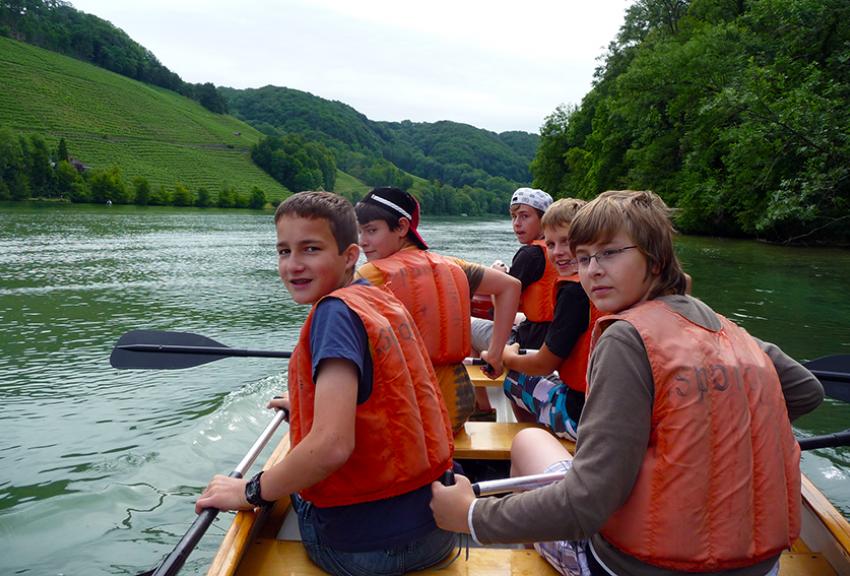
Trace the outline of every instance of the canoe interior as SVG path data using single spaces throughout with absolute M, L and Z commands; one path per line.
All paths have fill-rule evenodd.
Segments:
M 236 515 L 208 571 L 208 576 L 309 576 L 323 574 L 308 558 L 299 541 L 278 539 L 291 503 L 287 498 L 279 500 L 271 510 L 256 512 L 241 512 Z M 803 512 L 802 535 L 792 548 L 781 556 L 780 576 L 850 576 L 850 524 L 809 480 L 803 475 Z M 533 549 L 485 547 L 471 548 L 468 561 L 462 556 L 446 569 L 420 571 L 424 575 L 509 576 L 558 575 Z M 457 460 L 489 466 L 487 462 L 497 465 L 509 460 L 511 439 L 518 430 L 533 425 L 513 422 L 468 422 L 455 439 Z M 266 463 L 264 470 L 280 461 L 289 450 L 289 438 L 286 434 Z M 478 367 L 469 367 L 471 376 L 483 385 L 492 386 L 488 378 L 474 372 Z M 572 452 L 575 444 L 564 440 L 564 445 Z M 491 393 L 491 400 L 502 395 Z M 506 411 L 500 409 L 500 421 Z

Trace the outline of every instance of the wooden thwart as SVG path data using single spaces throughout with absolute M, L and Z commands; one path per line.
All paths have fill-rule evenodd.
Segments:
M 504 372 L 498 379 L 494 380 L 487 377 L 482 371 L 482 366 L 475 366 L 467 365 L 466 368 L 472 384 L 477 387 L 496 387 L 500 388 L 503 386 Z
M 476 422 L 465 422 L 464 429 L 455 434 L 455 459 L 506 460 L 510 459 L 510 449 L 513 438 L 521 429 L 539 427 L 534 423 Z M 574 452 L 575 445 L 572 441 L 560 440 L 570 453 Z

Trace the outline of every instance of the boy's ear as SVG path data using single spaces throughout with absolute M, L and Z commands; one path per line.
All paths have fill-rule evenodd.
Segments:
M 355 267 L 360 254 L 360 248 L 358 244 L 350 244 L 343 252 L 344 258 L 345 256 L 346 268 L 352 267 L 351 268 Z
M 406 217 L 402 217 L 398 220 L 399 224 L 397 230 L 401 237 L 406 237 L 410 229 L 410 221 Z

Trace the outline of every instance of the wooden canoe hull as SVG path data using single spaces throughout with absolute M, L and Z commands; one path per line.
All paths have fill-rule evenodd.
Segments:
M 208 571 L 208 576 L 303 576 L 323 574 L 308 558 L 300 543 L 276 539 L 289 509 L 289 498 L 279 500 L 271 510 L 237 513 Z M 809 480 L 803 475 L 802 493 L 803 502 L 801 538 L 790 551 L 782 554 L 780 576 L 850 576 L 850 524 Z M 483 576 L 556 575 L 555 571 L 533 551 L 514 549 L 483 548 L 473 549 L 468 562 L 460 559 L 447 569 L 422 572 L 418 574 Z M 504 459 L 510 456 L 503 448 L 510 426 L 499 424 L 469 422 L 458 438 L 457 458 L 468 457 Z M 282 459 L 289 450 L 289 436 L 285 435 L 265 465 L 264 470 Z M 529 426 L 513 423 L 514 428 Z

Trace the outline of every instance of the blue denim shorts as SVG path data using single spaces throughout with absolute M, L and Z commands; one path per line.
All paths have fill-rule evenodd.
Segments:
M 399 575 L 433 566 L 447 558 L 454 549 L 457 538 L 455 534 L 440 529 L 436 529 L 423 537 L 397 547 L 359 552 L 346 552 L 337 550 L 322 543 L 316 531 L 313 505 L 296 495 L 292 495 L 292 506 L 297 516 L 303 544 L 310 559 L 322 569 L 330 574 L 338 576 L 388 576 Z

